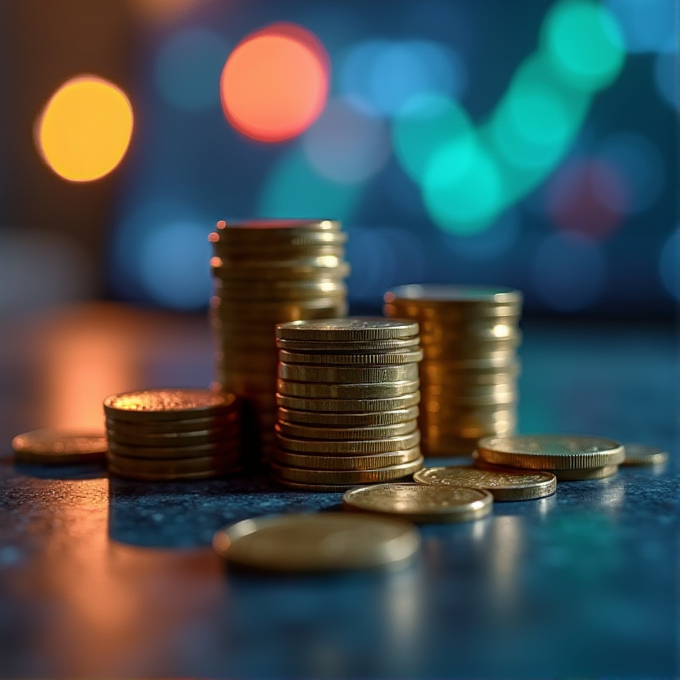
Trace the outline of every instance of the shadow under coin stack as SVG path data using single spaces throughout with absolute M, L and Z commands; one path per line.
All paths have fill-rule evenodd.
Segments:
M 108 447 L 107 460 L 109 472 L 120 476 L 142 480 L 186 480 L 218 477 L 240 470 L 242 466 L 239 413 L 236 396 L 202 389 L 154 389 L 110 396 L 104 402 Z
M 518 328 L 521 312 L 522 294 L 512 289 L 434 285 L 408 285 L 395 288 L 385 294 L 385 316 L 418 321 L 424 357 L 420 370 L 422 398 L 419 423 L 423 438 L 422 447 L 424 456 L 448 456 L 471 455 L 480 436 L 507 435 L 514 433 L 518 397 L 516 383 L 520 368 L 516 353 L 521 340 L 521 332 Z
M 403 478 L 421 469 L 420 434 L 417 425 L 419 394 L 418 363 L 422 358 L 416 322 L 377 318 L 351 318 L 322 321 L 303 321 L 279 324 L 276 329 L 279 358 L 277 445 L 273 455 L 272 474 L 277 481 L 292 488 L 317 491 L 340 491 L 352 486 L 391 481 Z
M 232 223 L 220 222 L 209 238 L 215 251 L 211 262 L 216 292 L 211 301 L 211 319 L 217 340 L 217 388 L 240 395 L 244 401 L 244 439 L 247 461 L 253 463 L 269 460 L 273 446 L 276 417 L 276 374 L 278 358 L 274 332 L 275 323 L 304 319 L 338 318 L 347 315 L 345 279 L 350 271 L 344 257 L 347 234 L 342 232 L 339 222 L 327 220 L 307 221 L 291 220 Z

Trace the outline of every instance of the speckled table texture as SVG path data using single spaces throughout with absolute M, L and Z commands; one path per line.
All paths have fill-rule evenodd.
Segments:
M 677 340 L 669 327 L 526 325 L 522 359 L 520 431 L 588 433 L 667 446 L 674 457 L 663 469 L 628 468 L 607 480 L 561 483 L 555 496 L 535 501 L 496 504 L 492 517 L 457 525 L 422 525 L 423 548 L 412 564 L 394 571 L 312 577 L 274 577 L 230 572 L 209 547 L 214 530 L 234 521 L 270 513 L 338 511 L 341 494 L 282 491 L 263 476 L 185 483 L 143 483 L 108 477 L 104 468 L 77 466 L 55 469 L 14 465 L 8 441 L 20 431 L 46 425 L 90 425 L 100 418 L 100 400 L 110 392 L 146 386 L 207 385 L 212 371 L 212 345 L 204 319 L 157 316 L 113 307 L 86 307 L 2 327 L 0 334 L 0 670 L 0 678 L 495 678 L 678 678 L 678 479 L 676 473 L 678 402 Z

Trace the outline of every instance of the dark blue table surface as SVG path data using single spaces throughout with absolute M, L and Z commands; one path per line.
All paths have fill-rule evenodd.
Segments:
M 187 483 L 141 483 L 107 477 L 105 470 L 80 465 L 63 469 L 15 466 L 8 443 L 15 433 L 46 425 L 101 425 L 100 402 L 108 393 L 149 385 L 207 385 L 211 375 L 212 344 L 203 319 L 170 317 L 112 307 L 87 307 L 3 326 L 0 330 L 0 678 L 137 678 L 146 677 L 301 678 L 678 678 L 678 483 L 675 460 L 663 469 L 623 469 L 616 477 L 600 481 L 561 483 L 555 496 L 533 502 L 497 503 L 490 518 L 458 525 L 422 525 L 423 547 L 413 564 L 393 572 L 282 578 L 229 572 L 209 546 L 214 531 L 229 522 L 269 513 L 337 510 L 341 495 L 284 492 L 262 477 Z M 541 325 L 525 326 L 520 431 L 589 433 L 665 446 L 677 456 L 678 384 L 675 337 L 668 327 Z

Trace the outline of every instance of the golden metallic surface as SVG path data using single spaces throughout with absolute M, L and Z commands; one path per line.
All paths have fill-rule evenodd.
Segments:
M 176 481 L 195 481 L 219 478 L 229 475 L 235 474 L 243 470 L 243 466 L 235 466 L 231 468 L 219 469 L 209 469 L 199 472 L 175 473 L 151 473 L 134 471 L 109 464 L 108 467 L 108 472 L 116 476 L 134 480 L 145 481 L 167 482 Z
M 208 237 L 211 242 L 232 239 L 244 242 L 250 239 L 257 243 L 270 243 L 280 237 L 285 243 L 296 237 L 306 237 L 310 234 L 334 234 L 340 231 L 341 225 L 339 221 L 326 219 L 313 220 L 309 219 L 257 219 L 259 220 L 229 221 L 221 220 L 217 222 L 215 231 Z
M 181 459 L 211 457 L 215 458 L 223 456 L 229 458 L 239 455 L 241 447 L 241 437 L 235 437 L 216 442 L 191 446 L 151 447 L 120 444 L 113 441 L 109 441 L 109 448 L 112 454 L 126 458 L 157 459 Z
M 593 468 L 621 464 L 625 458 L 625 448 L 616 441 L 604 438 L 568 435 L 516 435 L 511 437 L 485 437 L 478 442 L 478 452 L 481 459 L 489 463 L 514 467 L 555 470 Z
M 105 432 L 76 431 L 46 428 L 28 432 L 14 437 L 11 444 L 16 454 L 15 459 L 19 463 L 37 464 L 62 465 L 104 461 L 108 449 Z
M 355 488 L 361 485 L 355 485 L 343 484 L 339 485 L 325 484 L 308 484 L 292 482 L 291 481 L 277 478 L 275 475 L 271 475 L 271 479 L 277 484 L 291 490 L 298 491 L 322 493 L 344 493 L 347 489 Z
M 344 366 L 367 365 L 372 366 L 405 365 L 420 362 L 423 357 L 422 351 L 418 349 L 399 352 L 370 353 L 364 352 L 352 354 L 348 353 L 343 354 L 321 353 L 308 353 L 296 351 L 291 351 L 280 349 L 279 354 L 280 361 L 289 364 L 301 364 L 312 365 L 319 364 L 327 366 L 333 366 L 337 365 Z
M 325 412 L 291 409 L 279 407 L 277 415 L 280 422 L 295 423 L 313 426 L 322 426 L 337 427 L 341 426 L 352 427 L 366 427 L 386 425 L 409 422 L 418 418 L 419 410 L 416 405 L 408 408 L 373 412 Z
M 413 363 L 395 366 L 365 367 L 312 366 L 301 364 L 295 364 L 279 363 L 278 374 L 280 379 L 297 382 L 318 383 L 356 384 L 363 383 L 383 383 L 403 381 L 417 381 L 419 373 L 417 364 Z
M 426 373 L 421 366 L 421 383 L 428 386 L 430 397 L 442 395 L 447 404 L 464 403 L 476 398 L 487 399 L 499 398 L 505 400 L 513 400 L 517 394 L 517 387 L 515 382 L 507 383 L 498 383 L 478 385 L 461 385 L 455 382 L 448 383 L 445 375 L 438 378 L 431 374 Z
M 421 470 L 414 475 L 414 480 L 419 484 L 483 489 L 491 493 L 496 501 L 515 501 L 535 499 L 551 495 L 557 490 L 557 479 L 553 473 L 542 471 L 535 471 L 529 472 L 507 468 L 500 468 L 494 470 L 455 466 L 451 467 L 436 467 Z
M 369 400 L 377 399 L 381 400 L 410 395 L 419 391 L 419 380 L 412 380 L 382 383 L 338 384 L 329 384 L 300 382 L 278 379 L 276 383 L 278 394 L 309 399 Z
M 327 456 L 298 454 L 279 449 L 275 449 L 272 456 L 273 460 L 285 466 L 317 470 L 371 470 L 399 465 L 417 460 L 422 456 L 419 447 L 414 448 L 396 452 L 358 456 Z
M 289 514 L 244 520 L 217 532 L 212 540 L 215 551 L 229 563 L 259 571 L 292 573 L 309 572 L 328 572 L 385 567 L 406 561 L 414 555 L 420 546 L 419 533 L 413 525 L 403 521 L 344 513 L 329 513 L 304 514 Z
M 229 308 L 225 307 L 215 310 L 211 310 L 211 323 L 214 328 L 218 328 L 225 332 L 240 333 L 247 335 L 261 335 L 272 338 L 272 342 L 275 347 L 274 332 L 275 326 L 282 319 L 286 319 L 304 314 L 311 319 L 324 319 L 324 314 L 341 313 L 347 309 L 347 305 L 343 298 L 333 300 L 325 298 L 308 304 L 304 301 L 292 301 L 284 302 L 273 307 L 261 307 L 254 304 L 250 304 Z
M 366 414 L 378 414 L 382 412 L 390 412 L 414 407 L 420 403 L 421 396 L 416 386 L 416 390 L 410 393 L 390 398 L 356 399 L 306 398 L 276 394 L 276 403 L 283 408 L 322 414 Z
M 339 258 L 332 256 L 325 256 L 286 261 L 254 262 L 248 265 L 225 265 L 219 257 L 213 256 L 211 260 L 211 270 L 213 276 L 225 282 L 241 282 L 242 285 L 263 280 L 278 280 L 299 281 L 303 280 L 332 278 L 341 279 L 347 277 L 350 273 L 350 265 L 345 262 L 338 262 Z
M 430 285 L 412 284 L 393 288 L 384 294 L 385 302 L 389 304 L 407 300 L 433 307 L 447 307 L 453 305 L 477 306 L 484 305 L 492 306 L 503 305 L 521 305 L 523 298 L 522 293 L 516 289 L 499 287 L 471 286 L 443 285 L 434 284 Z
M 346 319 L 329 319 L 324 322 L 313 322 L 303 321 L 279 324 L 276 330 L 276 338 L 283 339 L 317 341 L 353 341 L 382 340 L 400 338 L 409 338 L 418 335 L 418 324 L 410 321 L 389 319 L 378 317 L 351 317 Z
M 230 456 L 193 457 L 186 459 L 147 459 L 122 457 L 109 452 L 107 456 L 108 465 L 117 471 L 129 475 L 153 475 L 159 477 L 201 473 L 213 471 L 230 471 L 240 465 L 240 455 Z
M 287 451 L 319 455 L 365 455 L 398 451 L 413 448 L 420 443 L 420 432 L 416 430 L 409 434 L 372 440 L 350 440 L 346 441 L 332 440 L 314 440 L 285 437 L 277 433 L 277 442 L 279 447 Z
M 315 470 L 285 466 L 274 462 L 270 463 L 273 474 L 278 478 L 300 483 L 312 484 L 316 483 L 321 484 L 339 485 L 344 484 L 363 484 L 384 482 L 399 479 L 411 475 L 423 467 L 423 458 L 419 457 L 415 460 L 397 465 L 368 470 L 367 469 L 346 471 L 342 470 Z
M 309 353 L 334 354 L 364 352 L 369 353 L 409 351 L 419 346 L 419 340 L 418 336 L 407 338 L 399 338 L 383 340 L 349 341 L 323 341 L 276 339 L 277 347 L 290 351 L 297 351 Z
M 133 422 L 168 421 L 180 419 L 184 420 L 196 417 L 206 417 L 225 414 L 234 410 L 237 404 L 236 397 L 232 394 L 204 389 L 153 389 L 141 391 L 129 392 L 107 397 L 104 401 L 104 410 L 107 417 L 114 419 L 120 418 Z
M 192 432 L 222 428 L 230 428 L 238 431 L 239 413 L 235 411 L 225 416 L 220 416 L 172 421 L 156 421 L 140 423 L 135 423 L 128 420 L 115 418 L 106 418 L 105 423 L 106 427 L 124 433 L 147 435 L 179 434 L 185 432 Z
M 462 442 L 477 441 L 481 438 L 489 436 L 512 436 L 515 432 L 516 420 L 475 424 L 445 422 L 440 424 L 433 424 L 429 421 L 421 418 L 419 424 L 423 438 L 427 438 L 431 445 L 438 442 L 451 443 L 458 440 Z
M 415 431 L 418 426 L 416 419 L 407 422 L 373 426 L 324 426 L 318 427 L 310 425 L 280 421 L 276 427 L 276 431 L 285 437 L 321 440 L 373 440 L 406 435 Z
M 122 430 L 118 428 L 107 427 L 107 441 L 130 446 L 142 446 L 166 448 L 176 446 L 191 446 L 216 442 L 231 439 L 238 435 L 238 429 L 232 426 L 191 432 L 155 434 L 138 433 L 133 429 Z
M 493 496 L 483 489 L 448 486 L 429 486 L 414 484 L 381 484 L 347 491 L 343 496 L 343 507 L 349 510 L 396 516 L 416 522 L 452 522 L 469 521 L 481 518 L 490 514 L 493 506 Z
M 272 286 L 262 285 L 262 282 L 245 285 L 241 284 L 228 286 L 224 285 L 217 289 L 219 296 L 219 304 L 215 303 L 212 307 L 218 311 L 222 308 L 245 308 L 251 305 L 256 308 L 269 307 L 273 308 L 286 303 L 296 302 L 312 307 L 319 306 L 317 301 L 327 299 L 332 302 L 343 301 L 347 293 L 347 287 L 342 281 L 336 280 L 313 279 L 309 281 L 298 282 L 274 281 Z
M 619 465 L 608 465 L 599 467 L 568 470 L 561 469 L 552 471 L 559 482 L 572 481 L 582 481 L 602 479 L 614 476 L 618 473 Z
M 625 453 L 625 458 L 621 465 L 628 466 L 650 466 L 663 465 L 668 461 L 669 455 L 667 451 L 661 448 L 637 443 L 624 443 Z

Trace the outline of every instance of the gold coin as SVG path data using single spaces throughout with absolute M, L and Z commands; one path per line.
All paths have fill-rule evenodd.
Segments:
M 412 448 L 418 445 L 420 441 L 420 434 L 417 430 L 408 434 L 373 440 L 308 440 L 282 436 L 279 432 L 276 437 L 279 448 L 293 452 L 322 455 L 356 455 L 361 454 L 365 455 L 398 451 Z
M 508 409 L 518 402 L 518 393 L 515 391 L 499 392 L 486 396 L 468 396 L 464 394 L 457 394 L 453 391 L 444 391 L 440 394 L 434 395 L 430 394 L 429 385 L 423 384 L 422 389 L 424 397 L 428 400 L 428 405 L 435 399 L 446 402 L 447 407 L 453 410 L 457 408 L 472 407 L 486 407 L 490 409 Z
M 340 470 L 314 470 L 284 466 L 273 462 L 269 464 L 273 472 L 278 478 L 300 483 L 312 483 L 336 485 L 347 484 L 360 484 L 375 483 L 395 480 L 411 475 L 423 467 L 423 458 L 420 457 L 413 461 L 392 466 L 369 470 L 354 470 L 350 471 Z
M 454 466 L 452 467 L 435 467 L 421 470 L 414 475 L 414 480 L 419 484 L 475 488 L 483 489 L 491 493 L 496 501 L 514 501 L 536 499 L 551 495 L 557 490 L 557 479 L 552 473 L 541 471 L 526 472 L 515 469 L 507 469 L 487 470 L 464 467 Z
M 330 278 L 317 278 L 309 280 L 291 281 L 285 279 L 268 281 L 254 281 L 246 286 L 240 283 L 221 279 L 215 279 L 215 290 L 217 299 L 228 299 L 235 298 L 240 301 L 254 297 L 266 301 L 281 295 L 286 299 L 291 295 L 308 297 L 312 299 L 322 297 L 344 295 L 347 291 L 347 285 L 334 276 Z
M 281 420 L 277 425 L 276 430 L 284 437 L 330 440 L 367 440 L 380 439 L 409 434 L 417 430 L 417 420 L 412 420 L 407 422 L 375 426 L 333 426 L 314 427 L 310 425 L 285 422 Z
M 419 340 L 418 336 L 407 338 L 400 338 L 384 340 L 378 340 L 334 342 L 324 341 L 276 339 L 277 347 L 290 351 L 297 351 L 309 353 L 332 354 L 365 352 L 372 353 L 400 351 L 409 351 L 419 346 Z
M 337 239 L 333 242 L 325 242 L 293 244 L 263 244 L 259 245 L 224 243 L 217 241 L 213 243 L 213 253 L 225 262 L 236 263 L 252 260 L 258 261 L 277 260 L 287 260 L 327 255 L 337 256 L 341 258 L 345 256 L 346 252 L 345 244 L 347 240 L 345 234 L 338 234 L 346 238 Z
M 214 535 L 213 546 L 219 555 L 232 564 L 261 571 L 294 573 L 299 572 L 326 572 L 383 567 L 406 561 L 414 555 L 420 546 L 420 537 L 414 525 L 399 520 L 372 518 L 346 513 L 317 513 L 313 514 L 289 514 L 244 520 L 219 531 Z
M 324 456 L 299 454 L 277 449 L 273 453 L 273 460 L 287 466 L 299 468 L 322 470 L 368 470 L 377 469 L 399 465 L 417 460 L 422 456 L 418 446 L 411 449 L 396 452 L 358 456 Z
M 240 455 L 229 457 L 224 456 L 196 457 L 185 459 L 147 459 L 122 457 L 109 452 L 107 458 L 109 466 L 119 471 L 130 475 L 135 474 L 162 476 L 169 476 L 207 472 L 211 471 L 230 470 L 240 465 Z
M 384 383 L 402 381 L 411 381 L 418 380 L 419 373 L 417 364 L 407 364 L 395 366 L 365 367 L 358 367 L 312 366 L 301 364 L 293 364 L 279 363 L 278 374 L 280 379 L 298 382 L 319 383 L 355 384 L 364 383 Z
M 343 507 L 349 510 L 383 514 L 397 516 L 416 522 L 450 522 L 469 521 L 489 515 L 493 505 L 493 497 L 489 492 L 478 488 L 423 486 L 416 484 L 380 484 L 375 486 L 365 487 L 348 491 L 343 495 Z
M 193 446 L 199 444 L 212 443 L 233 438 L 237 435 L 238 430 L 232 427 L 210 429 L 191 432 L 170 433 L 147 435 L 133 430 L 107 427 L 107 441 L 130 446 L 143 446 L 167 448 L 174 446 Z
M 341 222 L 334 220 L 272 219 L 259 219 L 257 220 L 233 221 L 227 222 L 223 220 L 218 221 L 216 225 L 216 231 L 211 233 L 209 240 L 212 242 L 216 240 L 223 241 L 232 239 L 236 241 L 246 241 L 250 240 L 256 243 L 270 243 L 279 239 L 286 241 L 298 237 L 302 238 L 312 234 L 324 234 L 340 232 Z
M 385 352 L 377 354 L 370 353 L 344 354 L 330 354 L 294 352 L 281 349 L 279 353 L 280 361 L 289 364 L 303 364 L 310 365 L 319 364 L 328 366 L 339 365 L 343 366 L 366 365 L 374 366 L 379 365 L 400 365 L 416 363 L 421 361 L 423 356 L 422 351 L 418 349 L 402 352 Z
M 424 400 L 420 407 L 420 413 L 422 417 L 429 418 L 433 416 L 454 421 L 467 421 L 468 419 L 483 422 L 512 419 L 516 417 L 516 408 L 514 404 L 504 405 L 500 408 L 496 405 L 486 406 L 477 406 L 450 404 L 440 396 L 426 395 L 428 401 Z
M 278 410 L 278 420 L 289 423 L 296 423 L 314 426 L 324 426 L 337 427 L 342 426 L 365 427 L 387 425 L 409 422 L 418 418 L 419 410 L 417 406 L 389 411 L 365 412 L 329 412 L 324 412 L 289 409 L 281 407 Z
M 411 408 L 420 404 L 421 395 L 416 387 L 416 391 L 396 397 L 379 399 L 325 399 L 303 398 L 281 394 L 276 395 L 277 404 L 281 407 L 301 411 L 308 411 L 323 414 L 342 414 L 351 413 L 378 414 L 382 412 L 388 412 Z
M 621 464 L 627 466 L 651 466 L 662 465 L 666 463 L 668 459 L 668 452 L 663 449 L 658 447 L 635 443 L 624 443 L 625 453 L 625 460 Z
M 258 282 L 264 280 L 298 280 L 327 278 L 344 279 L 351 273 L 349 264 L 334 256 L 323 256 L 285 261 L 277 260 L 263 262 L 259 261 L 252 261 L 248 264 L 234 265 L 225 265 L 220 257 L 214 256 L 210 260 L 212 276 L 223 281 L 240 282 L 245 285 L 250 282 Z
M 302 321 L 292 322 L 278 325 L 276 331 L 276 337 L 282 339 L 316 341 L 345 342 L 355 340 L 360 341 L 393 339 L 398 338 L 409 338 L 418 335 L 418 324 L 414 322 L 376 317 L 355 317 L 339 319 L 329 319 L 322 322 Z
M 153 389 L 123 393 L 107 397 L 104 401 L 104 410 L 107 417 L 118 420 L 126 420 L 137 422 L 184 420 L 196 417 L 205 417 L 223 415 L 232 411 L 237 407 L 235 395 L 206 389 Z
M 434 389 L 468 391 L 480 388 L 494 388 L 504 386 L 517 387 L 518 372 L 504 369 L 491 372 L 476 372 L 472 371 L 460 372 L 442 370 L 439 381 L 434 371 L 425 371 L 421 363 L 420 377 L 422 381 L 428 383 Z
M 608 478 L 617 474 L 619 466 L 617 465 L 600 466 L 602 467 L 563 470 L 552 470 L 559 482 L 572 481 L 583 481 Z
M 419 381 L 415 380 L 368 384 L 364 383 L 358 384 L 328 384 L 300 382 L 278 379 L 276 383 L 278 394 L 309 399 L 369 400 L 377 399 L 381 400 L 408 395 L 418 392 L 419 388 Z
M 122 468 L 109 464 L 107 469 L 109 473 L 119 477 L 141 481 L 162 481 L 166 482 L 175 481 L 195 481 L 219 478 L 240 472 L 243 468 L 241 465 L 226 469 L 211 469 L 200 472 L 188 473 L 143 473 Z
M 412 284 L 395 287 L 384 294 L 385 302 L 389 304 L 401 301 L 415 302 L 433 307 L 442 307 L 446 308 L 452 305 L 478 306 L 483 305 L 495 306 L 502 305 L 520 305 L 523 299 L 522 292 L 509 288 L 477 286 L 466 286 L 431 284 L 433 285 Z
M 216 442 L 191 446 L 153 447 L 119 444 L 113 441 L 109 441 L 109 449 L 114 455 L 126 458 L 159 459 L 182 459 L 212 457 L 224 457 L 228 458 L 239 455 L 241 443 L 240 437 L 235 437 Z
M 62 465 L 104 461 L 106 452 L 108 448 L 105 433 L 84 431 L 80 432 L 58 429 L 45 428 L 28 432 L 14 437 L 11 444 L 16 454 L 16 461 L 21 463 Z
M 624 462 L 625 454 L 623 446 L 617 442 L 609 439 L 594 437 L 563 435 L 516 435 L 511 437 L 487 437 L 479 441 L 478 446 L 479 457 L 486 462 L 514 467 L 555 470 L 592 468 L 618 464 Z
M 116 418 L 105 418 L 106 427 L 123 432 L 147 435 L 152 435 L 199 431 L 220 428 L 234 428 L 238 429 L 239 413 L 235 410 L 233 413 L 223 416 L 183 420 L 136 423 Z
M 319 493 L 344 493 L 347 489 L 356 488 L 361 485 L 352 485 L 344 484 L 340 485 L 324 484 L 308 484 L 292 482 L 288 480 L 279 479 L 275 475 L 271 475 L 271 479 L 277 484 L 296 491 L 309 491 Z
M 447 384 L 445 375 L 440 379 L 434 379 L 429 375 L 421 373 L 423 387 L 423 391 L 427 391 L 429 399 L 436 396 L 442 396 L 446 398 L 447 403 L 458 403 L 462 400 L 468 400 L 472 398 L 492 398 L 497 397 L 501 398 L 506 397 L 515 398 L 517 394 L 516 382 L 509 383 L 474 385 L 458 385 L 455 383 Z
M 274 336 L 274 329 L 279 320 L 303 315 L 310 319 L 325 319 L 330 314 L 344 313 L 348 307 L 344 299 L 339 298 L 334 300 L 324 299 L 318 303 L 308 305 L 299 301 L 291 301 L 279 304 L 274 307 L 267 307 L 251 305 L 231 308 L 224 307 L 211 311 L 211 322 L 214 328 L 219 328 L 226 332 L 242 332 L 264 334 Z

